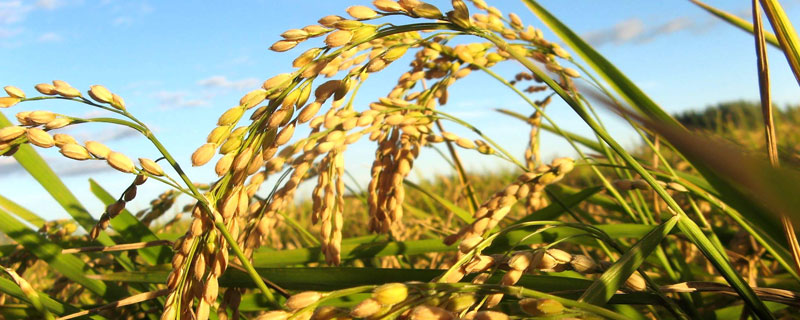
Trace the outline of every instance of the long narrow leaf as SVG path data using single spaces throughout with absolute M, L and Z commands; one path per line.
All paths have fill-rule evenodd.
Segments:
M 457 216 L 463 221 L 467 223 L 471 223 L 475 220 L 470 213 L 463 209 L 446 199 L 434 193 L 428 191 L 414 183 L 406 180 L 404 184 L 432 199 L 446 208 L 452 212 Z
M 13 156 L 23 168 L 34 177 L 45 190 L 86 230 L 90 230 L 96 224 L 95 220 L 44 160 L 32 147 L 27 145 L 20 145 L 19 149 Z M 96 240 L 103 245 L 112 245 L 116 243 L 105 233 L 101 233 Z M 0 112 L 0 127 L 10 126 L 11 122 Z
M 781 48 L 789 64 L 799 85 L 800 83 L 800 41 L 796 32 L 791 22 L 780 4 L 777 0 L 760 0 L 760 1 L 776 35 Z
M 40 217 L 33 212 L 32 212 L 11 200 L 0 195 L 0 208 L 3 208 L 15 215 L 26 221 L 32 225 L 38 228 L 42 227 L 46 221 Z
M 14 218 L 4 210 L 0 209 L 0 230 L 20 244 L 27 250 L 46 262 L 55 271 L 62 274 L 66 277 L 90 291 L 105 298 L 111 299 L 120 298 L 123 294 L 119 287 L 108 285 L 100 281 L 89 279 L 84 274 L 93 272 L 87 267 L 83 261 L 72 255 L 60 253 L 63 248 L 49 241 L 37 233 L 30 229 Z
M 750 33 L 751 33 L 755 30 L 753 25 L 747 21 L 735 15 L 713 7 L 700 1 L 696 0 L 689 0 L 703 9 L 729 23 L 732 25 Z M 772 45 L 780 47 L 778 40 L 775 35 L 763 30 L 766 41 Z
M 71 305 L 63 303 L 57 300 L 53 299 L 41 292 L 36 292 L 38 293 L 43 306 L 49 311 L 59 315 L 67 314 L 79 311 L 79 309 Z M 0 291 L 6 294 L 22 301 L 28 302 L 26 295 L 11 281 L 4 278 L 0 278 Z M 90 317 L 93 319 L 105 319 L 104 317 L 97 315 Z
M 595 72 L 608 82 L 627 102 L 638 110 L 654 118 L 674 125 L 681 126 L 678 122 L 662 109 L 652 100 L 637 86 L 612 64 L 575 33 L 541 6 L 535 0 L 522 0 L 533 13 L 590 65 Z
M 160 240 L 153 232 L 126 209 L 124 209 L 114 218 L 110 220 L 111 226 L 119 233 L 121 238 L 127 242 L 131 243 L 136 242 L 148 242 Z M 139 249 L 138 251 L 147 262 L 152 265 L 166 263 L 172 256 L 171 249 L 161 246 Z M 95 181 L 90 178 L 90 189 L 94 195 L 106 205 L 113 203 L 117 200 Z
M 610 267 L 596 280 L 592 284 L 584 293 L 579 300 L 585 302 L 601 306 L 607 303 L 607 302 L 621 286 L 638 268 L 641 264 L 658 246 L 663 239 L 669 234 L 680 218 L 677 214 L 649 233 L 626 252 L 623 255 L 619 260 Z

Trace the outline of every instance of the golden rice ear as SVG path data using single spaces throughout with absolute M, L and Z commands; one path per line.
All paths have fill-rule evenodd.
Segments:
M 127 173 L 135 173 L 135 166 L 132 160 L 123 154 L 121 153 L 112 151 L 108 154 L 107 158 L 107 162 L 110 166 L 119 171 Z
M 66 157 L 71 159 L 78 160 L 86 160 L 92 158 L 88 150 L 82 146 L 78 144 L 74 143 L 67 143 L 60 147 L 60 153 Z
M 56 95 L 57 93 L 54 86 L 50 84 L 46 83 L 42 83 L 35 85 L 35 89 L 39 92 L 45 95 Z
M 144 171 L 155 176 L 163 176 L 164 172 L 162 168 L 154 161 L 150 159 L 144 158 L 139 158 L 140 165 L 141 165 Z
M 0 128 L 0 141 L 4 142 L 13 140 L 25 134 L 26 130 L 24 127 L 16 126 L 10 126 L 8 127 Z
M 23 99 L 26 97 L 24 91 L 16 87 L 12 86 L 5 86 L 4 89 L 5 91 L 10 97 L 15 98 Z
M 30 143 L 43 148 L 49 148 L 55 145 L 55 142 L 52 136 L 43 130 L 39 128 L 29 128 L 26 132 L 27 138 Z
M 370 19 L 377 17 L 378 13 L 370 8 L 365 6 L 357 5 L 346 8 L 346 12 L 353 18 L 361 20 Z
M 299 43 L 298 41 L 290 40 L 282 40 L 275 42 L 270 48 L 270 50 L 277 52 L 284 52 L 290 50 L 295 47 Z
M 326 45 L 333 48 L 345 45 L 351 40 L 353 36 L 353 32 L 346 30 L 338 30 L 329 34 L 324 41 Z
M 211 143 L 206 143 L 200 147 L 192 154 L 191 159 L 193 166 L 201 166 L 205 164 L 210 161 L 214 154 L 216 149 L 216 145 Z
M 99 142 L 95 141 L 87 141 L 85 144 L 87 150 L 93 155 L 98 158 L 103 159 L 107 158 L 109 153 L 111 153 L 111 149 Z
M 397 2 L 392 0 L 375 0 L 371 3 L 378 9 L 387 12 L 402 12 L 407 10 Z
M 323 297 L 322 293 L 314 291 L 306 291 L 290 296 L 284 304 L 291 310 L 298 310 L 310 305 L 318 301 Z
M 375 289 L 372 294 L 372 298 L 374 299 L 382 305 L 393 305 L 403 301 L 408 297 L 408 288 L 405 284 L 401 283 L 390 283 L 379 286 Z
M 20 98 L 12 97 L 0 97 L 0 108 L 7 108 L 12 106 L 20 102 L 21 100 Z
M 102 103 L 113 103 L 113 95 L 108 89 L 101 85 L 92 85 L 88 93 L 90 97 L 95 100 Z

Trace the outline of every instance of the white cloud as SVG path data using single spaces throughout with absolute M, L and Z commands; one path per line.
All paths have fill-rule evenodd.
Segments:
M 679 17 L 660 24 L 650 26 L 645 24 L 642 20 L 635 18 L 622 21 L 611 28 L 587 33 L 583 37 L 591 44 L 597 46 L 610 43 L 618 44 L 631 43 L 643 43 L 648 42 L 660 36 L 671 34 L 680 31 L 687 30 L 695 32 L 701 32 L 706 30 L 718 22 L 718 18 L 707 22 L 699 22 L 699 20 L 686 17 Z
M 619 44 L 627 42 L 637 37 L 643 33 L 645 28 L 644 24 L 639 18 L 634 18 L 625 20 L 618 23 L 612 28 L 589 33 L 584 36 L 586 41 L 594 45 L 600 45 L 608 43 L 614 43 Z
M 117 26 L 128 26 L 132 24 L 133 22 L 132 18 L 125 16 L 121 16 L 116 18 L 112 21 L 112 25 Z
M 233 81 L 229 80 L 227 77 L 220 75 L 216 75 L 205 79 L 199 80 L 197 84 L 204 87 L 211 88 L 225 89 L 227 90 L 231 89 L 240 90 L 251 89 L 256 87 L 260 84 L 260 80 L 255 78 L 247 78 L 239 80 Z
M 7 25 L 17 23 L 22 21 L 26 18 L 28 13 L 33 9 L 31 6 L 24 5 L 22 1 L 0 1 L 0 25 Z
M 205 106 L 209 105 L 209 102 L 204 100 L 198 99 L 190 99 L 189 93 L 185 91 L 160 91 L 155 94 L 155 97 L 159 100 L 159 104 L 161 108 L 165 109 L 169 109 L 185 107 L 194 107 Z
M 63 40 L 62 36 L 54 32 L 49 32 L 41 34 L 38 38 L 38 42 L 59 42 Z
M 0 39 L 7 38 L 9 38 L 15 36 L 23 31 L 21 28 L 6 28 L 0 27 Z
M 53 10 L 65 4 L 61 1 L 57 0 L 38 0 L 35 5 L 37 8 L 49 10 Z

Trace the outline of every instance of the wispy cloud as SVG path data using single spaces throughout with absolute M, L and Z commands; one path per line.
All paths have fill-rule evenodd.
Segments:
M 702 32 L 707 30 L 718 21 L 715 19 L 694 19 L 687 17 L 679 17 L 663 23 L 655 25 L 648 25 L 638 18 L 633 18 L 622 21 L 610 28 L 591 32 L 585 34 L 584 39 L 591 44 L 595 46 L 599 46 L 611 43 L 616 44 L 635 43 L 639 44 L 648 42 L 662 36 L 685 30 L 696 32 Z
M 205 79 L 199 80 L 197 84 L 204 87 L 209 88 L 222 89 L 227 90 L 231 89 L 240 90 L 251 89 L 256 87 L 260 84 L 260 80 L 256 78 L 247 78 L 233 81 L 228 79 L 226 76 L 219 75 L 215 75 Z
M 64 5 L 64 1 L 54 0 L 38 0 L 35 5 L 37 8 L 49 10 L 53 10 Z
M 112 25 L 115 26 L 129 26 L 133 23 L 133 19 L 129 17 L 125 16 L 121 16 L 112 20 Z
M 53 42 L 59 42 L 63 40 L 63 37 L 57 33 L 53 32 L 47 32 L 42 34 L 36 39 L 40 42 L 44 42 L 46 43 Z
M 186 91 L 158 91 L 155 95 L 159 102 L 159 106 L 163 109 L 170 109 L 186 107 L 194 107 L 205 106 L 209 105 L 209 102 L 205 100 L 195 98 Z
M 79 162 L 58 157 L 46 157 L 45 160 L 57 174 L 62 177 L 79 176 L 93 174 L 100 172 L 113 171 L 113 169 L 104 161 L 85 161 Z M 17 162 L 14 158 L 2 157 L 0 160 L 0 176 L 19 174 L 25 173 L 25 169 L 20 165 Z
M 0 1 L 0 39 L 12 38 L 24 32 L 25 28 L 19 25 L 23 23 L 31 12 L 38 10 L 54 10 L 66 4 L 64 0 L 39 0 L 35 2 L 29 1 L 12 0 L 10 1 Z M 46 40 L 53 39 L 52 35 L 49 35 Z M 40 42 L 43 39 L 39 38 Z M 45 34 L 41 36 L 44 36 L 49 34 Z
M 18 23 L 24 21 L 30 11 L 34 9 L 32 6 L 26 5 L 21 1 L 0 1 L 0 25 L 8 25 Z

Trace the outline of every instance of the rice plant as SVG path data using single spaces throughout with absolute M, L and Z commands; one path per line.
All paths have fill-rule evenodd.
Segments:
M 15 87 L 6 85 L 0 108 L 46 99 L 82 104 L 111 113 L 109 117 L 80 117 L 49 110 L 16 113 L 17 125 L 0 115 L 0 155 L 14 157 L 72 217 L 49 222 L 11 200 L 0 196 L 0 230 L 14 242 L 0 248 L 0 260 L 9 278 L 0 278 L 0 313 L 4 318 L 91 319 L 461 319 L 579 318 L 592 319 L 792 317 L 800 305 L 800 250 L 794 229 L 800 203 L 794 192 L 800 177 L 791 160 L 797 157 L 796 149 L 777 148 L 782 138 L 772 117 L 766 45 L 780 49 L 800 83 L 800 43 L 780 4 L 774 0 L 753 1 L 753 23 L 695 1 L 700 7 L 753 34 L 758 55 L 762 121 L 743 116 L 764 141 L 760 149 L 744 148 L 703 131 L 690 130 L 657 105 L 631 80 L 535 0 L 520 1 L 540 19 L 530 25 L 513 13 L 505 14 L 481 0 L 453 0 L 446 8 L 415 0 L 374 0 L 371 6 L 357 5 L 346 8 L 347 17 L 330 14 L 309 25 L 283 31 L 270 50 L 296 56 L 289 71 L 270 78 L 222 114 L 202 145 L 190 155 L 174 155 L 121 97 L 99 84 L 84 92 L 62 80 L 36 85 L 34 97 Z M 484 73 L 530 107 L 527 115 L 500 109 L 496 117 L 525 122 L 525 155 L 516 155 L 447 109 L 449 90 L 474 73 Z M 35 150 L 57 147 L 62 156 L 77 161 L 102 161 L 131 178 L 129 187 L 113 195 L 92 180 L 92 192 L 108 206 L 95 220 Z M 127 127 L 137 131 L 160 152 L 154 160 L 93 141 L 82 143 L 59 129 L 90 123 Z M 343 156 L 358 141 L 371 141 L 376 148 L 365 191 L 350 187 Z M 361 85 L 397 61 L 411 61 L 385 96 L 372 97 L 367 106 L 355 102 Z M 408 178 L 421 152 L 440 152 L 454 168 L 454 175 L 413 182 Z M 627 151 L 607 130 L 596 108 L 612 109 L 641 136 L 642 148 Z M 561 99 L 593 130 L 594 136 L 577 135 L 550 118 L 545 108 L 554 99 Z M 543 129 L 565 139 L 578 157 L 546 160 L 539 154 Z M 466 172 L 461 157 L 480 155 L 506 162 L 515 169 L 487 176 Z M 171 187 L 145 210 L 133 213 L 125 209 L 144 183 L 159 183 Z M 219 179 L 196 182 L 180 167 L 183 162 L 213 168 Z M 297 202 L 298 187 L 306 181 L 314 186 L 308 201 Z M 496 70 L 502 63 L 521 67 L 514 75 Z M 473 133 L 467 137 L 444 129 L 462 126 Z M 174 209 L 177 198 L 191 198 L 192 205 Z M 549 28 L 559 39 L 547 39 L 536 25 Z M 316 46 L 300 53 L 293 50 L 302 41 Z M 170 210 L 181 212 L 168 220 L 160 219 Z M 760 21 L 764 9 L 769 23 Z

